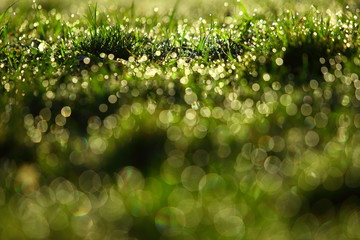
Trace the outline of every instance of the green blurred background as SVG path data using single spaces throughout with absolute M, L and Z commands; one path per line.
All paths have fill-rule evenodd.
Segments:
M 13 29 L 8 34 L 11 42 L 3 48 L 8 50 L 0 56 L 4 59 L 11 54 L 23 60 L 30 68 L 21 64 L 19 68 L 7 72 L 1 68 L 4 79 L 1 91 L 0 156 L 2 167 L 0 171 L 0 239 L 285 239 L 354 239 L 360 237 L 359 190 L 360 183 L 359 142 L 360 137 L 359 90 L 359 58 L 357 45 L 351 50 L 348 59 L 339 56 L 326 60 L 327 71 L 321 72 L 319 58 L 324 52 L 311 55 L 327 39 L 308 46 L 289 46 L 284 58 L 281 45 L 269 50 L 280 55 L 256 56 L 268 65 L 252 61 L 256 73 L 248 71 L 245 65 L 218 65 L 202 67 L 193 63 L 188 80 L 184 78 L 186 67 L 183 61 L 164 64 L 132 62 L 84 67 L 86 57 L 74 50 L 70 39 L 61 39 L 62 20 L 78 35 L 87 27 L 86 14 L 96 5 L 101 14 L 117 18 L 117 12 L 152 17 L 156 11 L 162 16 L 166 15 L 176 6 L 178 19 L 187 18 L 200 25 L 196 20 L 211 15 L 222 20 L 245 11 L 259 14 L 254 29 L 261 29 L 266 24 L 260 19 L 275 18 L 288 8 L 306 14 L 314 3 L 309 1 L 227 1 L 95 1 L 36 1 L 38 5 L 32 9 L 33 2 L 19 0 L 14 6 L 18 13 L 28 16 L 28 22 L 15 23 L 17 17 L 12 17 L 9 26 Z M 358 1 L 316 1 L 318 11 L 334 19 L 337 11 L 359 8 Z M 317 62 L 310 69 L 314 79 L 308 82 L 296 74 L 304 68 L 303 55 L 297 57 L 300 50 L 305 50 L 308 58 Z M 241 75 L 234 87 L 230 83 L 234 76 L 225 72 L 224 66 Z M 52 60 L 59 49 L 64 50 L 63 59 Z M 207 88 L 207 80 L 217 77 L 214 88 Z M 27 81 L 17 85 L 23 67 Z M 13 2 L 5 0 L 0 3 L 2 11 Z M 80 68 L 66 68 L 64 62 Z M 143 75 L 134 76 L 134 67 Z M 274 105 L 279 106 L 274 114 L 271 110 Z M 218 80 L 223 72 L 228 78 Z M 23 96 L 16 91 L 16 87 L 24 92 Z M 257 105 L 260 100 L 270 105 Z M 178 64 L 174 72 L 171 64 Z

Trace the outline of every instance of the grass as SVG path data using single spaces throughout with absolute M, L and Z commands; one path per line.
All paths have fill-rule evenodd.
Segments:
M 115 11 L 102 11 L 95 5 L 78 14 L 50 3 L 42 5 L 35 2 L 30 5 L 17 3 L 3 10 L 0 19 L 0 235 L 1 239 L 317 239 L 354 239 L 360 237 L 358 212 L 360 184 L 359 142 L 360 132 L 360 68 L 359 7 L 353 3 L 339 11 L 331 10 L 325 11 L 312 7 L 305 11 L 283 10 L 250 12 L 243 4 L 232 3 L 223 14 L 195 18 L 178 13 L 181 2 L 166 14 L 155 11 L 149 15 L 140 15 L 135 5 Z

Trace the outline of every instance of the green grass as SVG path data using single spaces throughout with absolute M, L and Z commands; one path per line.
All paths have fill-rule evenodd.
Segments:
M 314 7 L 301 11 L 279 9 L 252 11 L 239 3 L 231 2 L 215 15 L 192 16 L 179 11 L 182 5 L 180 1 L 166 13 L 155 11 L 150 14 L 139 14 L 139 5 L 105 11 L 93 5 L 78 13 L 50 1 L 42 5 L 18 3 L 1 10 L 0 29 L 0 239 L 354 239 L 359 238 L 360 174 L 360 69 L 359 6 L 350 2 L 339 10 L 324 10 Z

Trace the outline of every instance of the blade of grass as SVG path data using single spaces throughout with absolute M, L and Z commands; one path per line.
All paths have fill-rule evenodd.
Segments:
M 96 36 L 97 32 L 97 4 L 94 5 L 96 6 L 92 6 L 90 5 L 87 12 L 87 17 L 86 15 L 87 21 L 88 21 L 90 26 L 92 26 L 92 28 L 90 30 L 90 34 L 92 37 Z
M 16 0 L 15 2 L 10 5 L 10 6 L 6 8 L 4 12 L 0 14 L 0 26 L 2 24 L 2 20 L 11 7 L 13 7 L 17 2 Z
M 167 26 L 167 31 L 168 31 L 172 30 L 174 25 L 175 25 L 175 20 L 174 20 L 176 12 L 177 12 L 178 7 L 180 0 L 177 0 L 170 14 L 169 18 L 169 22 Z
M 3 23 L 3 20 L 5 16 L 11 7 L 15 5 L 17 2 L 17 1 L 15 2 L 8 7 L 6 8 L 4 12 L 0 14 L 0 38 L 6 30 L 6 25 L 8 24 Z M 5 35 L 7 35 L 6 33 Z M 4 40 L 6 40 L 5 38 Z
M 243 13 L 243 15 L 244 15 L 246 19 L 250 19 L 250 16 L 244 4 L 239 1 L 238 3 L 240 8 Z

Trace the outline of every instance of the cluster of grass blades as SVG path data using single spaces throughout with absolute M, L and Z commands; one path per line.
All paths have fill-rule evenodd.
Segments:
M 283 58 L 285 67 L 298 76 L 305 66 L 309 72 L 318 72 L 320 68 L 319 58 L 332 58 L 337 54 L 343 54 L 347 55 L 356 54 L 355 42 L 358 37 L 357 32 L 342 28 L 342 26 L 330 24 L 330 17 L 324 17 L 314 8 L 313 12 L 303 17 L 288 11 L 275 21 L 266 21 L 260 16 L 248 17 L 237 25 L 231 24 L 218 24 L 215 28 L 212 19 L 210 24 L 203 24 L 200 20 L 199 33 L 193 34 L 187 26 L 178 34 L 165 34 L 149 38 L 149 33 L 138 30 L 129 30 L 128 26 L 119 24 L 108 26 L 94 22 L 88 31 L 87 35 L 82 36 L 75 44 L 79 50 L 98 57 L 103 53 L 108 54 L 113 54 L 115 58 L 127 59 L 132 56 L 138 59 L 145 55 L 147 59 L 161 61 L 168 59 L 180 58 L 195 59 L 203 63 L 219 60 L 232 61 L 242 57 L 247 53 L 255 55 L 263 55 L 270 59 L 274 56 Z M 283 54 L 273 51 L 280 47 L 284 48 Z M 356 19 L 347 20 L 353 24 Z M 358 29 L 358 24 L 353 26 Z
M 215 28 L 213 23 L 207 28 L 206 24 L 200 22 L 200 33 L 189 35 L 187 27 L 185 27 L 178 37 L 174 33 L 167 31 L 164 35 L 149 37 L 149 33 L 142 31 L 138 28 L 130 30 L 129 26 L 116 24 L 110 26 L 101 21 L 97 22 L 96 17 L 97 12 L 95 7 L 94 12 L 90 14 L 89 27 L 86 34 L 80 36 L 74 44 L 78 50 L 98 58 L 102 54 L 111 54 L 116 58 L 127 60 L 131 56 L 139 58 L 145 55 L 151 60 L 162 61 L 169 59 L 174 59 L 174 53 L 177 58 L 198 59 L 203 62 L 233 59 L 243 54 L 245 48 L 249 49 L 253 47 L 251 44 L 250 21 L 248 20 L 237 26 L 236 33 L 232 35 L 228 33 L 226 28 Z M 171 29 L 174 20 L 173 11 L 166 29 Z M 232 28 L 230 32 L 236 32 Z
M 108 55 L 113 54 L 115 58 L 127 59 L 132 56 L 134 52 L 138 53 L 136 50 L 136 45 L 140 42 L 136 38 L 134 32 L 126 33 L 126 30 L 118 26 L 111 26 L 107 27 L 97 27 L 90 31 L 90 36 L 85 36 L 83 40 L 80 41 L 78 48 L 81 50 L 91 54 L 99 58 L 101 53 Z
M 169 39 L 157 40 L 151 39 L 145 36 L 139 38 L 134 32 L 127 33 L 127 29 L 122 26 L 116 25 L 117 26 L 98 27 L 92 31 L 89 36 L 85 36 L 76 44 L 78 49 L 83 52 L 91 55 L 95 57 L 100 57 L 101 54 L 113 54 L 115 58 L 125 59 L 126 60 L 131 56 L 138 58 L 145 55 L 152 60 L 163 61 L 170 58 L 171 53 L 176 53 L 177 57 L 190 59 L 201 58 L 206 62 L 208 60 L 212 61 L 220 59 L 230 59 L 235 58 L 243 53 L 244 43 L 243 39 L 220 38 L 223 36 L 216 36 L 206 37 L 196 44 L 192 43 L 192 44 L 185 40 L 179 43 L 172 43 Z

